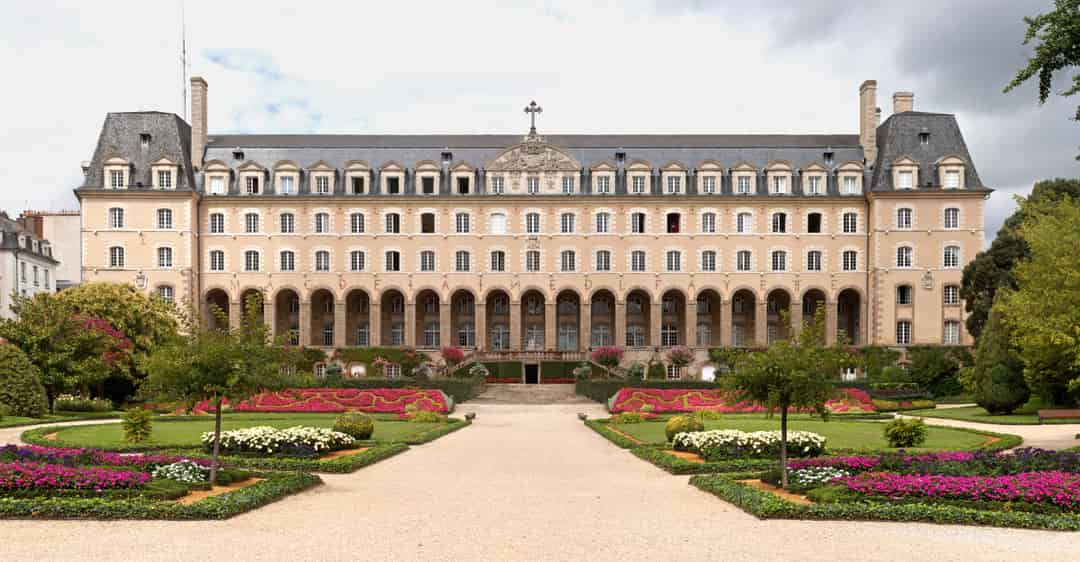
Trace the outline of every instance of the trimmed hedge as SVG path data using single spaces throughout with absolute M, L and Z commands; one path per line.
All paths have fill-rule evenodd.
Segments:
M 883 412 L 907 411 L 912 410 L 931 409 L 935 408 L 936 404 L 933 400 L 925 399 L 887 399 L 873 398 L 872 402 L 877 411 Z
M 642 442 L 638 441 L 612 429 L 607 420 L 586 420 L 585 425 L 596 432 L 609 441 L 621 448 L 628 449 L 644 446 Z
M 682 380 L 677 381 L 657 380 L 590 379 L 578 379 L 575 384 L 575 392 L 597 402 L 605 403 L 622 388 L 626 387 L 641 388 L 680 389 L 714 389 L 722 387 L 717 382 Z
M 219 460 L 226 465 L 240 467 L 279 471 L 321 472 L 326 473 L 350 473 L 408 450 L 409 446 L 403 443 L 372 444 L 368 450 L 352 455 L 347 455 L 327 460 L 315 458 L 265 457 L 241 455 L 220 455 Z M 207 454 L 192 455 L 183 450 L 165 450 L 160 453 L 182 455 L 188 458 L 201 458 L 208 459 L 212 456 Z
M 678 475 L 738 472 L 752 470 L 762 470 L 778 466 L 778 459 L 734 459 L 722 461 L 698 463 L 677 457 L 667 453 L 670 449 L 659 447 L 646 446 L 630 449 L 632 454 L 672 474 Z
M 149 500 L 144 498 L 113 500 L 98 498 L 16 498 L 0 497 L 0 518 L 69 519 L 152 519 L 185 520 L 225 519 L 263 506 L 290 495 L 321 484 L 321 478 L 314 474 L 298 472 L 252 474 L 266 480 L 221 495 L 209 497 L 187 505 L 170 502 Z
M 930 503 L 914 503 L 892 504 L 880 502 L 835 503 L 804 505 L 796 504 L 773 494 L 736 481 L 759 477 L 758 473 L 719 474 L 693 476 L 688 483 L 729 502 L 760 519 L 853 520 L 918 522 L 1022 528 L 1067 531 L 1080 531 L 1080 517 L 1075 515 L 998 511 L 985 511 L 949 505 L 937 505 Z

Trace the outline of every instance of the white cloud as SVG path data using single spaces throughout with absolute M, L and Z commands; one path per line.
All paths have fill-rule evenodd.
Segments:
M 538 122 L 541 132 L 857 132 L 857 87 L 866 77 L 879 79 L 880 104 L 888 115 L 892 90 L 914 89 L 917 108 L 957 113 L 984 183 L 1010 192 L 1024 192 L 1037 177 L 1077 173 L 1070 145 L 1055 151 L 1025 152 L 1026 137 L 1044 129 L 1068 131 L 1069 103 L 1002 118 L 967 106 L 947 107 L 918 93 L 944 91 L 942 72 L 921 73 L 909 64 L 895 64 L 903 37 L 876 31 L 894 27 L 871 9 L 849 12 L 849 22 L 824 26 L 811 42 L 792 35 L 802 28 L 790 18 L 745 16 L 697 3 L 671 10 L 668 3 L 551 1 L 529 4 L 502 2 L 307 2 L 302 3 L 191 1 L 186 4 L 191 73 L 206 77 L 210 85 L 209 114 L 211 132 L 322 132 L 327 133 L 524 132 L 528 124 L 521 107 L 534 98 L 546 109 Z M 0 142 L 7 165 L 0 167 L 2 209 L 76 207 L 71 190 L 81 182 L 80 162 L 90 158 L 105 112 L 153 109 L 182 113 L 179 56 L 179 3 L 144 2 L 37 2 L 16 4 L 0 27 L 0 62 L 10 80 L 2 95 L 6 112 Z M 1007 212 L 1008 195 L 999 193 L 987 205 L 990 226 Z

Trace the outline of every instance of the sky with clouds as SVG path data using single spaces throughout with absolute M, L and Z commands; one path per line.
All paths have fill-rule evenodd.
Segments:
M 987 206 L 988 238 L 1013 209 L 1012 196 L 1026 193 L 1039 178 L 1080 175 L 1080 124 L 1068 120 L 1080 100 L 1055 99 L 1040 107 L 1030 85 L 1006 95 L 1000 90 L 1026 61 L 1023 16 L 1050 10 L 1052 0 L 985 0 L 874 2 L 840 0 L 725 2 L 692 1 L 382 2 L 187 1 L 185 5 L 190 72 L 209 81 L 210 134 L 232 132 L 406 133 L 524 133 L 529 125 L 521 107 L 534 98 L 545 108 L 537 126 L 542 133 L 857 133 L 859 83 L 876 78 L 884 118 L 890 113 L 892 91 L 914 90 L 916 109 L 956 114 L 983 182 L 996 189 Z M 0 207 L 13 215 L 24 209 L 77 208 L 71 190 L 81 183 L 80 163 L 90 158 L 106 111 L 161 110 L 183 114 L 180 56 L 180 2 L 69 2 L 39 0 L 4 6 L 0 30 L 0 64 L 6 75 L 0 95 L 5 111 L 1 128 Z

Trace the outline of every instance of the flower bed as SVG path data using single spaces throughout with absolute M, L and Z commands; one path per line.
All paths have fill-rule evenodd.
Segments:
M 99 468 L 81 468 L 49 463 L 27 462 L 0 463 L 0 490 L 7 491 L 30 490 L 54 490 L 63 489 L 99 491 L 103 490 L 139 488 L 150 480 L 150 475 L 142 472 L 111 470 Z
M 673 447 L 678 450 L 695 452 L 708 461 L 742 458 L 773 458 L 779 455 L 781 435 L 779 431 L 767 431 L 745 432 L 737 430 L 714 430 L 710 431 L 686 432 L 676 434 L 672 442 Z M 812 457 L 822 454 L 825 449 L 826 438 L 813 432 L 791 431 L 787 434 L 788 442 L 788 455 L 792 457 Z
M 248 428 L 220 432 L 220 451 L 227 453 L 252 453 L 266 455 L 284 454 L 296 456 L 308 456 L 352 447 L 355 441 L 350 435 L 324 428 L 297 426 L 284 429 L 279 429 L 268 426 L 256 426 Z M 212 449 L 214 442 L 214 432 L 204 432 L 201 437 L 201 441 L 207 450 Z
M 207 467 L 211 464 L 209 460 L 199 459 L 189 459 L 183 456 L 156 454 L 123 454 L 86 448 L 72 448 L 50 447 L 35 445 L 6 445 L 0 448 L 0 461 L 27 462 L 37 462 L 55 464 L 62 464 L 66 466 L 89 465 L 102 465 L 135 468 L 146 472 L 158 466 L 170 464 L 183 460 L 192 460 Z
M 358 411 L 372 413 L 403 413 L 407 407 L 444 413 L 452 410 L 452 403 L 444 392 L 437 389 L 390 388 L 370 389 L 347 388 L 304 388 L 262 393 L 231 406 L 233 412 L 289 412 L 334 413 L 349 411 Z M 213 412 L 213 407 L 205 400 L 195 407 L 194 412 Z
M 619 390 L 610 401 L 609 408 L 612 413 L 628 411 L 639 411 L 648 406 L 652 412 L 661 413 L 689 412 L 703 410 L 721 413 L 763 413 L 767 411 L 763 406 L 744 400 L 739 400 L 733 393 L 719 389 L 685 389 L 633 388 L 627 387 Z M 868 394 L 858 389 L 840 389 L 838 396 L 826 403 L 826 408 L 835 413 L 875 412 L 875 409 Z
M 1017 501 L 1038 504 L 1052 504 L 1069 511 L 1080 511 L 1080 474 L 1057 471 L 1042 471 L 1000 476 L 967 476 L 900 474 L 889 472 L 870 472 L 839 478 L 834 481 L 863 496 L 882 496 L 893 500 L 913 497 L 932 499 L 938 498 L 998 502 L 1012 502 Z
M 911 474 L 983 475 L 1004 475 L 1038 471 L 1061 471 L 1080 474 L 1080 454 L 1064 451 L 1056 451 L 1032 448 L 1021 448 L 1007 453 L 998 451 L 950 451 L 912 455 L 899 452 L 889 454 L 830 457 L 792 461 L 788 463 L 789 469 L 796 470 L 811 467 L 833 467 L 856 473 L 872 470 Z

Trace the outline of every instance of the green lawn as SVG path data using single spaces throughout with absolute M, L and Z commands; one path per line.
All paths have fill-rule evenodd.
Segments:
M 884 423 L 834 420 L 827 422 L 803 416 L 789 420 L 789 430 L 809 431 L 826 436 L 828 449 L 888 450 L 883 434 Z M 918 450 L 969 449 L 978 448 L 989 440 L 988 436 L 957 429 L 929 427 L 927 443 Z M 705 430 L 724 429 L 734 429 L 746 431 L 779 430 L 779 420 L 749 415 L 736 415 L 718 420 L 705 421 Z M 644 442 L 654 444 L 665 444 L 664 422 L 656 422 L 617 425 L 613 427 Z
M 983 423 L 1009 425 L 1033 425 L 1039 423 L 1037 410 L 1043 407 L 1039 398 L 1032 398 L 1029 402 L 1011 414 L 1003 415 L 991 415 L 983 408 L 976 406 L 960 408 L 932 409 L 907 411 L 904 415 L 960 420 Z M 1046 424 L 1057 423 L 1080 423 L 1080 420 L 1047 420 Z
M 194 447 L 200 445 L 200 434 L 213 430 L 214 420 L 212 416 L 193 418 L 170 419 L 166 418 L 155 418 L 152 423 L 151 439 L 138 444 L 145 447 Z M 226 430 L 265 425 L 280 428 L 285 428 L 299 425 L 321 427 L 331 427 L 339 414 L 224 414 L 221 429 Z M 129 445 L 124 439 L 121 425 L 114 423 L 63 428 L 58 430 L 58 441 L 67 446 L 77 446 L 107 448 L 121 448 Z M 442 425 L 434 423 L 414 423 L 403 421 L 389 421 L 384 415 L 376 418 L 373 440 L 383 442 L 404 441 Z
M 5 416 L 0 419 L 0 428 L 6 428 L 49 423 L 71 421 L 76 421 L 86 419 L 104 419 L 121 416 L 122 412 L 58 412 L 54 414 L 47 414 L 40 418 L 36 418 L 17 416 Z

